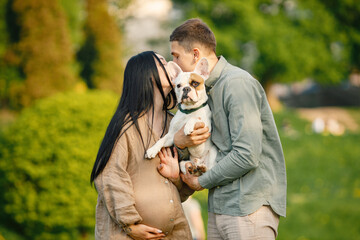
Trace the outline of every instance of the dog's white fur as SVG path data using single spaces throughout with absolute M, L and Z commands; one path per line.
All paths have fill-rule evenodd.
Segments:
M 169 73 L 172 78 L 172 82 L 174 86 L 178 104 L 181 104 L 182 109 L 190 110 L 199 107 L 207 101 L 208 97 L 205 88 L 205 81 L 210 75 L 207 58 L 202 58 L 196 66 L 194 72 L 183 72 L 177 64 L 171 61 L 167 64 Z M 185 123 L 184 132 L 186 136 L 192 133 L 197 122 L 204 122 L 211 132 L 211 112 L 209 106 L 207 105 L 191 113 L 186 114 L 178 110 L 171 122 L 168 133 L 150 148 L 146 152 L 146 158 L 153 158 L 158 154 L 162 147 L 168 147 L 172 146 L 175 133 L 179 131 Z M 188 148 L 190 155 L 190 160 L 192 164 L 191 168 L 193 173 L 199 172 L 200 174 L 210 169 L 214 165 L 217 152 L 216 147 L 214 146 L 209 138 L 206 142 L 199 145 Z M 180 161 L 180 168 L 183 173 L 186 173 L 186 167 L 189 168 L 188 161 Z M 197 86 L 195 85 L 201 83 Z

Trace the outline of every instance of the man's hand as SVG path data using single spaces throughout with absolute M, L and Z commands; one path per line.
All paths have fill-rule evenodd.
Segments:
M 159 229 L 147 226 L 147 225 L 142 224 L 138 224 L 134 225 L 134 224 L 127 227 L 127 234 L 136 240 L 155 239 L 163 239 L 165 236 L 165 234 Z
M 197 122 L 194 127 L 194 131 L 189 135 L 185 135 L 184 132 L 184 127 L 185 125 L 175 134 L 174 139 L 174 144 L 181 149 L 185 149 L 184 148 L 193 146 L 198 145 L 205 142 L 210 136 L 209 129 L 209 128 L 204 126 L 206 125 L 202 122 Z
M 180 173 L 181 178 L 183 182 L 184 182 L 192 189 L 196 191 L 199 191 L 205 189 L 199 184 L 198 177 L 193 175 L 188 172 L 188 169 L 186 169 L 186 174 Z

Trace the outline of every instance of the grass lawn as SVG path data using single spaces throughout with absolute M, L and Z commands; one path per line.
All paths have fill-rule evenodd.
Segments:
M 286 161 L 288 186 L 287 191 L 287 217 L 280 220 L 278 239 L 310 240 L 331 239 L 360 239 L 360 132 L 348 132 L 342 136 L 320 135 L 311 133 L 311 124 L 307 121 L 300 119 L 296 113 L 288 110 L 275 114 L 275 118 L 282 142 Z M 206 204 L 206 190 L 194 196 L 202 203 L 205 226 L 207 221 Z M 360 125 L 360 109 L 347 109 L 359 125 Z

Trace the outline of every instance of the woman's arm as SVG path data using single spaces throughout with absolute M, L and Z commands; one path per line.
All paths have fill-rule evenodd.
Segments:
M 165 237 L 161 230 L 140 223 L 142 219 L 135 207 L 135 200 L 131 178 L 126 170 L 127 168 L 129 157 L 128 152 L 128 144 L 124 134 L 118 141 L 115 146 L 110 158 L 102 173 L 95 179 L 95 183 L 98 193 L 103 199 L 106 209 L 113 221 L 117 223 L 124 231 L 128 235 L 137 240 L 144 239 L 160 239 Z
M 122 227 L 137 223 L 142 221 L 142 219 L 135 207 L 135 200 L 131 178 L 126 170 L 128 162 L 128 145 L 126 136 L 124 134 L 115 145 L 111 156 L 102 172 L 95 180 L 95 184 L 100 198 L 102 198 L 106 208 L 113 221 Z

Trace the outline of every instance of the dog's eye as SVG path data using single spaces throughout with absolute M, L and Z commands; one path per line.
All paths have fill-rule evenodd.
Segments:
M 180 88 L 181 86 L 181 84 L 177 84 L 177 88 Z
M 191 85 L 196 88 L 198 86 L 199 86 L 200 83 L 195 81 L 192 81 Z

